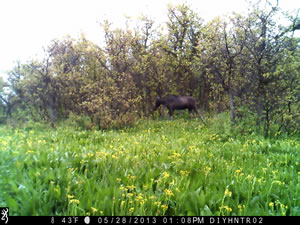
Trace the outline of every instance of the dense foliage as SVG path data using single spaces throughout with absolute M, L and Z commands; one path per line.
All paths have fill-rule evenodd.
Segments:
M 78 120 L 90 120 L 90 127 L 119 127 L 134 122 L 137 118 L 151 115 L 155 98 L 171 94 L 195 96 L 202 110 L 220 112 L 229 109 L 232 123 L 243 122 L 250 126 L 254 125 L 267 136 L 285 132 L 293 134 L 299 131 L 299 81 L 300 61 L 299 38 L 293 36 L 300 27 L 300 22 L 297 14 L 282 12 L 278 4 L 272 4 L 268 1 L 252 4 L 247 15 L 233 14 L 223 18 L 218 17 L 206 23 L 198 14 L 186 5 L 169 6 L 167 23 L 159 26 L 155 25 L 155 21 L 145 16 L 136 21 L 136 25 L 128 26 L 123 29 L 113 29 L 108 20 L 101 23 L 106 43 L 100 47 L 85 38 L 84 35 L 76 40 L 70 37 L 53 41 L 45 50 L 45 58 L 33 60 L 25 64 L 19 64 L 11 71 L 7 82 L 0 81 L 0 105 L 5 118 L 14 117 L 12 121 L 26 118 L 50 121 L 54 127 L 57 120 L 64 120 L 71 117 Z M 280 21 L 285 21 L 284 26 Z

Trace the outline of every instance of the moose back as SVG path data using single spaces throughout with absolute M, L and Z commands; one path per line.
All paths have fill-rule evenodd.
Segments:
M 195 112 L 197 113 L 204 124 L 205 124 L 204 120 L 202 116 L 198 110 L 196 106 L 196 100 L 191 96 L 179 96 L 172 95 L 161 98 L 158 98 L 156 101 L 154 109 L 154 111 L 161 105 L 163 105 L 168 109 L 170 118 L 172 121 L 174 110 L 179 110 L 188 109 L 190 114 L 194 111 Z

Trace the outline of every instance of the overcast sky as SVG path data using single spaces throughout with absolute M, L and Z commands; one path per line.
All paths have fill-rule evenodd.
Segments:
M 68 34 L 76 38 L 83 32 L 87 38 L 99 44 L 103 38 L 102 31 L 98 23 L 106 18 L 116 26 L 124 26 L 125 16 L 130 16 L 133 20 L 142 14 L 147 15 L 154 19 L 156 23 L 161 23 L 167 20 L 167 7 L 170 2 L 174 5 L 181 3 L 185 3 L 191 6 L 204 20 L 209 20 L 216 16 L 227 14 L 233 11 L 242 13 L 247 11 L 247 7 L 243 0 L 148 0 L 47 0 L 0 0 L 0 76 L 4 76 L 5 72 L 12 69 L 15 61 L 19 60 L 24 63 L 31 58 L 35 58 L 37 54 L 41 54 L 43 46 L 46 47 L 52 39 L 60 38 Z M 283 9 L 288 10 L 296 9 L 300 8 L 300 0 L 280 0 L 280 5 Z

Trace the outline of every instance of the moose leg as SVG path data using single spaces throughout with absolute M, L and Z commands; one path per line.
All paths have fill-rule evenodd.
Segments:
M 169 112 L 170 120 L 172 120 L 173 116 L 173 109 L 172 108 L 168 108 Z
M 191 119 L 192 118 L 194 117 L 193 113 L 193 109 L 191 108 L 188 109 Z

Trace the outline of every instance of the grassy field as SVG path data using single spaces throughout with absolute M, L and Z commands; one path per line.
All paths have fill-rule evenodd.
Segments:
M 231 131 L 228 123 L 223 123 L 223 117 L 211 119 L 208 127 L 204 127 L 198 119 L 152 120 L 139 121 L 134 126 L 118 130 L 94 131 L 80 130 L 65 126 L 60 126 L 56 129 L 35 126 L 18 129 L 10 129 L 4 126 L 0 127 L 0 206 L 9 206 L 11 215 L 300 215 L 300 146 L 299 137 L 265 139 L 251 131 L 243 135 Z

